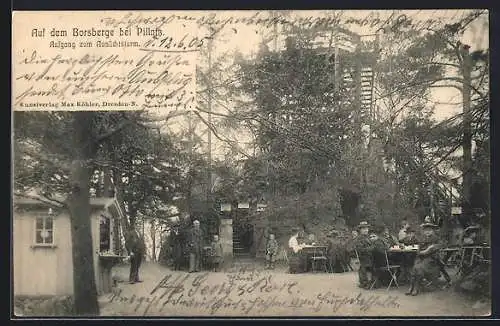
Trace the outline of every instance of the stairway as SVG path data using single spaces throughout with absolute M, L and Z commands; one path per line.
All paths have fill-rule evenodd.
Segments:
M 237 230 L 238 229 L 233 229 L 233 257 L 242 258 L 246 257 L 250 257 L 250 252 L 249 248 L 246 248 L 241 244 L 240 235 Z
M 371 109 L 372 105 L 373 97 L 374 75 L 372 66 L 367 65 L 361 66 L 361 77 L 360 75 L 361 91 L 360 98 L 362 114 L 370 114 Z M 355 80 L 356 76 L 355 68 L 350 65 L 346 66 L 348 67 L 344 67 L 342 74 L 342 84 L 344 89 L 353 91 L 354 92 L 357 85 Z
M 362 110 L 370 110 L 371 108 L 373 96 L 373 86 L 374 76 L 372 67 L 367 66 L 362 68 L 361 73 L 361 104 Z

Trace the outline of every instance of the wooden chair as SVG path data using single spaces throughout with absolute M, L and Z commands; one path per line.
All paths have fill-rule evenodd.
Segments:
M 391 287 L 393 283 L 394 283 L 397 288 L 399 288 L 398 281 L 397 277 L 401 267 L 401 265 L 397 264 L 390 264 L 387 251 L 385 251 L 385 266 L 377 267 L 374 272 L 388 272 L 391 277 L 391 279 L 386 290 L 388 291 Z M 372 283 L 370 287 L 371 290 L 375 285 L 378 279 L 377 277 Z
M 353 258 L 354 260 L 354 264 L 353 271 L 358 271 L 360 266 L 359 266 L 360 264 L 359 255 L 357 251 L 358 250 L 354 250 L 355 256 L 357 257 Z
M 458 248 L 446 248 L 441 250 L 440 253 L 440 257 L 444 262 L 446 267 L 459 267 L 460 261 L 460 248 L 456 247 Z M 445 258 L 448 253 L 450 253 L 447 259 L 445 259 Z
M 281 254 L 284 264 L 287 265 L 288 265 L 289 262 L 288 257 L 287 250 L 286 248 L 282 248 L 282 256 Z
M 474 260 L 479 257 L 479 254 L 482 253 L 482 249 L 480 247 L 474 246 L 462 246 L 460 250 L 460 258 L 459 269 L 457 274 L 464 274 L 466 273 L 468 269 L 472 267 L 474 263 Z M 466 260 L 467 257 L 467 262 Z
M 315 249 L 312 254 L 311 261 L 312 272 L 316 272 L 316 270 L 318 270 L 317 265 L 320 264 L 323 268 L 324 272 L 329 272 L 328 264 L 328 260 L 324 252 L 320 250 Z

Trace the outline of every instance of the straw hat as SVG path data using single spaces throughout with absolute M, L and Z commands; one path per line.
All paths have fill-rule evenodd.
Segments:
M 424 223 L 420 225 L 422 228 L 439 228 L 439 226 L 433 223 Z
M 424 219 L 424 223 L 420 225 L 422 228 L 429 227 L 438 228 L 439 226 L 435 224 L 434 224 L 433 220 L 431 216 L 427 215 Z
M 464 232 L 476 231 L 480 229 L 480 226 L 476 224 L 472 224 L 474 225 L 471 225 L 466 228 L 465 228 Z
M 370 226 L 368 222 L 364 221 L 363 221 L 358 225 L 358 229 L 365 228 L 369 228 Z
M 426 217 L 425 215 L 424 222 L 425 223 L 433 223 L 433 220 L 431 216 L 427 215 Z

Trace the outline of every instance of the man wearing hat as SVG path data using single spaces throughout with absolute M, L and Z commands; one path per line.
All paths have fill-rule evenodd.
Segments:
M 445 268 L 445 264 L 441 258 L 441 257 L 437 255 L 436 257 L 440 270 L 440 272 L 446 280 L 447 284 L 446 286 L 449 287 L 451 284 L 451 279 Z M 432 218 L 430 216 L 426 216 L 424 219 L 424 223 L 435 225 Z M 440 227 L 436 225 L 436 229 Z
M 359 287 L 367 289 L 370 287 L 371 278 L 372 278 L 371 272 L 372 264 L 372 256 L 373 246 L 370 240 L 369 235 L 369 225 L 367 221 L 362 221 L 358 226 L 359 234 L 355 241 L 355 248 L 358 254 L 359 258 L 360 267 L 358 271 L 359 281 Z
M 370 240 L 372 241 L 373 251 L 373 262 L 372 271 L 373 277 L 375 281 L 375 287 L 379 286 L 383 280 L 383 278 L 387 274 L 380 271 L 382 267 L 386 266 L 386 252 L 391 246 L 385 239 L 385 227 L 379 226 L 374 228 L 374 232 L 370 236 Z
M 419 295 L 421 283 L 424 278 L 432 282 L 438 279 L 440 274 L 440 270 L 438 253 L 440 248 L 439 239 L 435 231 L 439 226 L 429 222 L 425 222 L 421 225 L 422 231 L 422 237 L 419 243 L 419 248 L 412 272 L 410 288 L 406 294 L 407 295 Z
M 200 271 L 201 267 L 201 260 L 203 241 L 203 235 L 202 231 L 200 227 L 200 223 L 197 219 L 193 222 L 193 226 L 190 231 L 189 238 L 189 273 Z
M 137 231 L 133 225 L 130 225 L 125 235 L 125 245 L 128 252 L 130 256 L 130 264 L 129 283 L 133 284 L 135 283 L 142 282 L 139 278 L 139 269 L 143 259 L 146 252 L 146 247 L 143 238 L 139 235 Z

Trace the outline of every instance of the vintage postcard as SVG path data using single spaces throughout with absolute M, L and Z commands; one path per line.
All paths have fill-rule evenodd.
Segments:
M 13 317 L 139 316 L 326 317 L 456 317 L 487 316 L 491 314 L 489 68 L 489 12 L 485 10 L 442 10 L 194 11 L 13 11 L 12 51 L 13 249 Z

